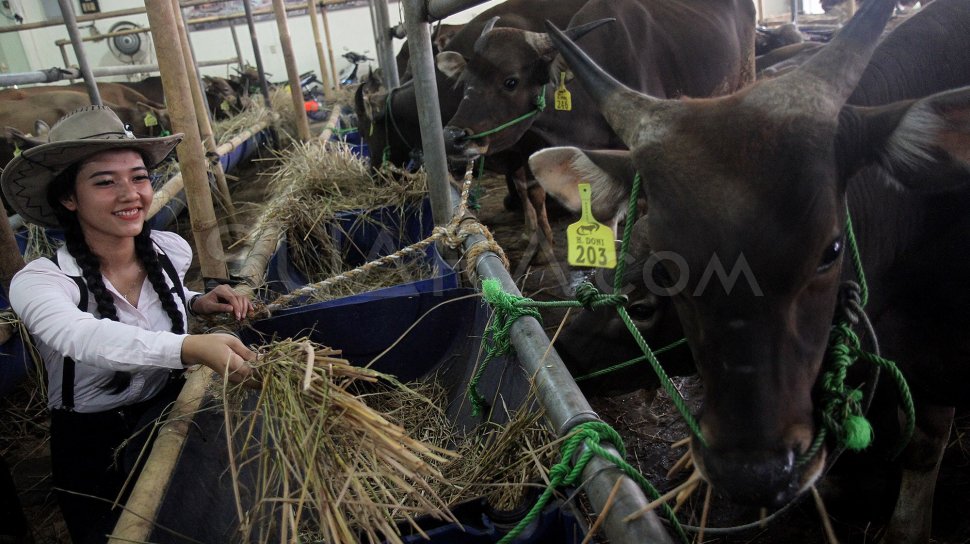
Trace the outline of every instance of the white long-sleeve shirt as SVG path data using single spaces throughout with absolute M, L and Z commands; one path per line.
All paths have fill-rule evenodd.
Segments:
M 78 285 L 68 276 L 83 276 L 82 269 L 63 246 L 57 253 L 60 268 L 49 259 L 35 259 L 13 277 L 10 290 L 10 304 L 31 334 L 44 361 L 48 375 L 48 403 L 51 408 L 62 408 L 63 357 L 70 357 L 75 361 L 74 410 L 78 412 L 99 412 L 149 399 L 164 387 L 171 369 L 182 369 L 181 346 L 186 335 L 171 333 L 171 322 L 151 284 L 147 279 L 143 282 L 136 307 L 132 306 L 107 279 L 102 280 L 114 299 L 119 322 L 95 317 L 97 304 L 92 295 L 88 295 L 88 312 L 79 310 L 80 296 Z M 182 281 L 192 259 L 191 247 L 177 234 L 154 230 L 151 237 L 172 262 Z M 116 395 L 106 388 L 116 370 L 132 373 L 130 386 Z M 179 297 L 174 295 L 176 303 L 185 318 L 186 312 Z M 185 299 L 190 301 L 195 292 L 185 289 Z M 162 272 L 169 287 L 174 287 L 167 273 Z

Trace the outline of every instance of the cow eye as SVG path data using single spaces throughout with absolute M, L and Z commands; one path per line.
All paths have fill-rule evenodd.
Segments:
M 511 77 L 504 80 L 504 87 L 508 90 L 514 90 L 517 86 L 519 82 L 518 78 Z
M 821 273 L 829 269 L 837 260 L 842 253 L 843 245 L 841 239 L 834 241 L 825 251 L 818 267 L 817 272 Z
M 627 312 L 633 320 L 640 321 L 646 321 L 652 318 L 656 312 L 656 308 L 654 305 L 643 303 L 638 303 L 631 305 L 627 308 Z

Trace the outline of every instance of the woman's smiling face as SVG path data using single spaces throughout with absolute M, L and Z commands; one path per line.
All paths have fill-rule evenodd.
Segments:
M 88 158 L 79 166 L 73 195 L 63 200 L 62 204 L 68 209 L 76 212 L 85 237 L 88 241 L 132 238 L 141 232 L 153 198 L 153 191 L 148 170 L 141 155 L 136 151 L 128 149 L 104 151 Z

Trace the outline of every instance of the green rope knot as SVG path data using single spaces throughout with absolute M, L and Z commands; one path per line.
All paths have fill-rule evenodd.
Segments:
M 607 294 L 603 293 L 590 282 L 584 281 L 577 286 L 575 290 L 575 298 L 581 303 L 584 308 L 591 310 L 599 307 L 608 306 L 612 307 L 624 305 L 628 302 L 628 296 L 619 294 Z
M 821 416 L 826 429 L 834 435 L 837 445 L 856 451 L 867 448 L 872 442 L 873 434 L 871 425 L 865 418 L 862 408 L 863 393 L 859 389 L 847 387 L 845 383 L 848 369 L 858 358 L 861 351 L 859 340 L 847 322 L 843 321 L 833 327 L 830 344 L 830 353 L 831 368 L 823 373 L 820 380 L 823 393 L 823 406 Z
M 536 307 L 536 302 L 524 297 L 520 297 L 504 291 L 499 281 L 495 279 L 482 279 L 482 292 L 484 300 L 493 308 L 493 317 L 485 332 L 485 341 L 487 345 L 486 354 L 469 384 L 467 389 L 472 409 L 472 415 L 476 417 L 482 414 L 483 410 L 487 403 L 479 391 L 477 386 L 489 362 L 496 357 L 510 353 L 512 349 L 510 331 L 512 326 L 516 320 L 523 316 L 531 316 L 541 321 L 541 315 Z
M 549 484 L 526 515 L 518 522 L 516 526 L 499 540 L 497 544 L 507 544 L 519 536 L 529 525 L 535 521 L 548 504 L 557 488 L 577 484 L 591 458 L 596 455 L 614 464 L 625 474 L 638 483 L 652 500 L 659 497 L 657 490 L 630 465 L 622 459 L 627 455 L 622 439 L 617 431 L 602 421 L 593 421 L 580 424 L 573 428 L 564 441 L 560 454 L 560 461 L 549 469 Z M 663 504 L 662 508 L 683 542 L 690 542 L 669 506 Z M 618 452 L 619 457 L 603 448 L 604 442 L 610 443 Z M 582 444 L 587 447 L 577 458 L 576 454 Z

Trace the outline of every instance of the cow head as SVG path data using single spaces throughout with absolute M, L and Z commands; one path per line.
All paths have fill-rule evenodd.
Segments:
M 472 58 L 466 59 L 459 52 L 447 51 L 437 54 L 436 63 L 439 70 L 464 86 L 461 104 L 444 128 L 445 144 L 449 157 L 456 160 L 467 160 L 485 154 L 491 154 L 507 149 L 517 142 L 531 125 L 535 116 L 516 123 L 494 134 L 478 137 L 474 136 L 492 129 L 537 109 L 538 102 L 552 96 L 562 70 L 556 61 L 557 53 L 547 34 L 512 28 L 494 28 L 499 17 L 495 17 L 486 24 L 474 47 Z M 605 19 L 566 30 L 569 36 L 574 40 L 613 19 Z
M 203 76 L 207 103 L 214 119 L 225 119 L 243 110 L 239 95 L 227 79 L 219 77 L 207 76 Z
M 826 449 L 800 461 L 818 431 L 812 395 L 827 345 L 844 258 L 847 181 L 858 168 L 877 161 L 903 183 L 917 183 L 920 171 L 936 162 L 967 170 L 970 159 L 970 88 L 873 109 L 843 107 L 865 67 L 893 7 L 893 0 L 869 0 L 829 45 L 795 71 L 752 85 L 730 96 L 701 100 L 661 100 L 629 90 L 603 71 L 551 23 L 551 37 L 614 130 L 630 148 L 648 203 L 646 242 L 658 259 L 649 277 L 668 290 L 706 389 L 699 422 L 704 441 L 695 437 L 692 446 L 697 467 L 714 486 L 739 501 L 766 506 L 787 502 L 821 475 Z

